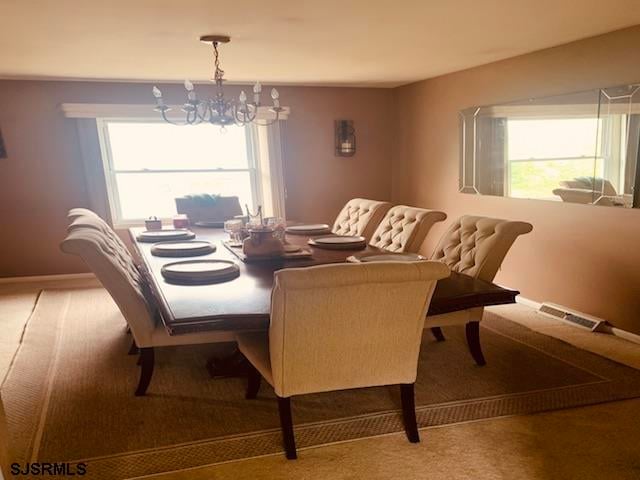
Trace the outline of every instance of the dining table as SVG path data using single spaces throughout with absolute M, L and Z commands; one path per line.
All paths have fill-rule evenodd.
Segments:
M 139 263 L 168 334 L 173 335 L 215 330 L 233 331 L 254 330 L 267 330 L 269 325 L 271 296 L 275 272 L 281 269 L 343 263 L 351 256 L 389 253 L 371 245 L 354 250 L 329 250 L 308 245 L 309 235 L 285 234 L 285 242 L 310 249 L 311 256 L 304 258 L 288 259 L 276 258 L 251 262 L 242 261 L 241 249 L 226 246 L 229 236 L 222 228 L 207 228 L 194 226 L 189 229 L 195 233 L 195 239 L 209 241 L 217 248 L 214 252 L 193 259 L 216 259 L 232 261 L 239 266 L 239 275 L 235 278 L 220 283 L 188 285 L 175 284 L 165 280 L 161 272 L 162 267 L 169 263 L 189 259 L 154 256 L 151 251 L 153 243 L 139 242 L 138 237 L 144 228 L 135 227 L 128 230 Z M 452 271 L 449 277 L 438 281 L 428 310 L 428 315 L 444 314 L 470 308 L 513 303 L 519 292 L 463 274 Z

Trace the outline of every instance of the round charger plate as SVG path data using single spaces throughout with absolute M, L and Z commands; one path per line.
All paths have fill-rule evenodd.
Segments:
M 162 267 L 161 273 L 165 279 L 171 283 L 186 284 L 207 284 L 227 281 L 237 277 L 239 274 L 239 268 L 236 263 L 230 261 L 209 259 L 211 260 L 191 260 L 168 263 Z
M 305 235 L 312 235 L 325 233 L 329 231 L 329 225 L 325 224 L 309 224 L 307 225 L 296 225 L 287 227 L 285 231 L 290 234 Z
M 311 245 L 319 248 L 347 250 L 352 249 L 358 249 L 366 247 L 366 239 L 361 236 L 329 236 L 325 237 L 322 237 L 311 239 L 307 242 Z
M 199 227 L 208 228 L 224 228 L 224 221 L 199 221 L 194 223 L 194 225 Z
M 418 254 L 412 253 L 386 253 L 384 254 L 377 254 L 358 256 L 352 256 L 346 260 L 359 263 L 386 262 L 413 262 L 426 260 L 426 258 Z
M 207 241 L 194 240 L 188 241 L 179 241 L 157 242 L 150 249 L 152 255 L 162 257 L 184 257 L 205 255 L 216 251 L 216 246 Z
M 138 241 L 145 242 L 157 242 L 175 240 L 189 240 L 195 238 L 195 234 L 187 229 L 165 229 L 161 230 L 147 230 L 140 233 L 137 237 Z

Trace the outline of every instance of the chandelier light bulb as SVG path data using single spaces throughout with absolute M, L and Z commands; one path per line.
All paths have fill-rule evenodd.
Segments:
M 245 92 L 243 91 L 242 90 L 239 96 L 239 99 L 242 104 L 246 103 L 247 97 Z
M 156 99 L 160 99 L 162 97 L 162 93 L 160 89 L 156 86 L 154 86 L 152 92 L 153 90 L 153 94 Z
M 274 87 L 271 91 L 271 96 L 273 100 L 273 106 L 276 108 L 280 108 L 279 93 Z
M 262 86 L 260 82 L 258 80 L 253 87 L 253 90 L 254 94 L 257 94 L 261 93 L 262 90 Z
M 184 83 L 185 88 L 187 91 L 188 100 L 191 102 L 196 101 L 196 97 L 193 84 L 190 80 L 186 79 Z

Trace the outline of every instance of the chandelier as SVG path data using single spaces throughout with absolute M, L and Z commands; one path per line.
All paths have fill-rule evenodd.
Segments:
M 182 107 L 185 117 L 183 121 L 175 121 L 168 118 L 167 113 L 172 109 L 165 104 L 161 90 L 156 86 L 152 87 L 156 103 L 154 110 L 160 113 L 165 122 L 176 125 L 196 125 L 202 123 L 208 123 L 224 127 L 228 125 L 237 125 L 242 126 L 252 123 L 260 125 L 269 125 L 279 120 L 280 114 L 284 109 L 280 106 L 279 93 L 274 87 L 271 91 L 272 106 L 268 109 L 275 117 L 271 119 L 259 121 L 258 114 L 261 103 L 260 99 L 262 90 L 261 82 L 256 82 L 253 88 L 253 97 L 251 102 L 245 92 L 241 91 L 237 100 L 225 98 L 223 89 L 224 77 L 224 71 L 220 68 L 218 44 L 230 42 L 230 36 L 209 35 L 200 37 L 201 42 L 212 44 L 214 55 L 214 71 L 212 80 L 215 84 L 216 92 L 215 97 L 204 100 L 198 100 L 192 81 L 185 80 L 184 84 L 187 95 L 187 100 Z

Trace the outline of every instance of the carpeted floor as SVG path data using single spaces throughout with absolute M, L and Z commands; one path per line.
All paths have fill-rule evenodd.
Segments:
M 134 358 L 126 355 L 130 339 L 124 333 L 124 321 L 103 289 L 43 292 L 32 316 L 21 347 L 2 392 L 13 440 L 21 460 L 62 461 L 88 460 L 92 478 L 124 478 L 272 453 L 280 450 L 277 410 L 271 389 L 264 388 L 258 401 L 245 401 L 243 379 L 210 380 L 202 367 L 211 347 L 168 350 L 159 355 L 157 369 L 147 398 L 135 398 L 132 394 L 138 374 Z M 484 368 L 474 367 L 466 350 L 461 329 L 446 329 L 447 342 L 436 343 L 426 334 L 420 364 L 417 391 L 418 418 L 421 425 L 443 425 L 485 418 L 550 410 L 640 396 L 640 372 L 570 346 L 493 315 L 488 315 L 482 332 L 484 349 L 490 365 Z M 387 434 L 401 430 L 397 393 L 395 388 L 374 388 L 299 397 L 293 400 L 297 439 L 301 447 L 334 443 L 356 438 Z

